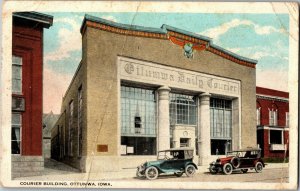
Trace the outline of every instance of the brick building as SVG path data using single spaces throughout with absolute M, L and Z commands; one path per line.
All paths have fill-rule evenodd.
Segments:
M 256 61 L 236 55 L 213 44 L 210 38 L 165 25 L 160 28 L 153 28 L 120 24 L 86 14 L 81 28 L 82 40 L 82 59 L 68 89 L 63 98 L 61 110 L 61 115 L 52 132 L 52 157 L 58 159 L 83 171 L 95 172 L 108 171 L 117 171 L 123 168 L 135 167 L 142 162 L 156 158 L 157 151 L 174 147 L 186 146 L 195 148 L 199 165 L 207 165 L 219 155 L 224 155 L 227 150 L 256 146 L 255 104 Z
M 257 109 L 257 142 L 262 150 L 262 156 L 265 158 L 283 158 L 288 155 L 289 123 L 289 93 L 260 87 L 256 87 Z
M 35 174 L 43 169 L 44 165 L 42 146 L 42 116 L 43 110 L 42 106 L 43 102 L 43 50 L 43 32 L 44 28 L 49 28 L 52 24 L 53 20 L 52 16 L 34 12 L 15 12 L 13 15 L 12 42 L 12 124 L 11 143 L 12 165 L 12 176 L 14 177 Z

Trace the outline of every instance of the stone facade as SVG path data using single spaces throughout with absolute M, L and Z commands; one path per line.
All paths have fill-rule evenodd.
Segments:
M 62 115 L 57 124 L 58 128 L 62 126 L 67 127 L 68 121 L 68 105 L 73 99 L 76 109 L 77 89 L 82 85 L 83 91 L 84 118 L 83 133 L 83 155 L 79 160 L 75 152 L 73 157 L 65 156 L 61 160 L 84 171 L 101 171 L 112 170 L 117 171 L 125 166 L 124 161 L 130 156 L 122 156 L 121 151 L 120 88 L 123 83 L 154 88 L 156 93 L 157 99 L 157 150 L 170 148 L 169 93 L 174 90 L 184 92 L 188 91 L 199 97 L 199 121 L 198 128 L 200 165 L 207 165 L 211 159 L 210 146 L 210 120 L 209 103 L 210 97 L 225 97 L 232 100 L 232 130 L 232 149 L 252 146 L 256 146 L 255 105 L 255 61 L 242 58 L 210 44 L 208 38 L 190 35 L 186 32 L 169 27 L 162 29 L 143 30 L 138 27 L 133 30 L 126 26 L 114 23 L 97 18 L 86 16 L 81 29 L 83 42 L 82 61 L 63 100 L 62 107 Z M 193 55 L 188 58 L 184 52 L 181 42 L 190 42 L 195 44 Z M 146 157 L 132 156 L 135 166 Z M 74 143 L 75 151 L 78 144 L 74 136 Z M 174 136 L 181 131 L 183 127 L 179 127 Z M 59 134 L 52 133 L 52 140 Z M 74 116 L 76 120 L 77 112 L 75 108 Z M 189 130 L 186 134 L 193 132 Z M 60 133 L 63 138 L 64 133 Z
M 12 156 L 12 178 L 22 177 L 31 176 L 38 176 L 42 175 L 42 171 L 44 170 L 44 158 L 41 156 Z

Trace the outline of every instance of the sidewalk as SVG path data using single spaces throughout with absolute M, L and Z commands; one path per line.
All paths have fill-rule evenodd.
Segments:
M 136 168 L 130 168 L 122 169 L 121 171 L 113 172 L 86 173 L 82 173 L 78 171 L 78 170 L 63 163 L 53 160 L 49 159 L 45 164 L 45 167 L 42 176 L 36 176 L 16 178 L 15 180 L 30 180 L 53 181 L 62 181 L 60 180 L 69 181 L 84 181 L 91 180 L 91 181 L 95 180 L 99 181 L 100 180 L 112 180 L 128 178 L 132 178 L 136 177 Z M 284 168 L 288 168 L 288 163 L 268 163 L 265 168 L 266 169 Z M 198 174 L 208 172 L 208 166 L 198 166 L 198 170 L 195 172 Z

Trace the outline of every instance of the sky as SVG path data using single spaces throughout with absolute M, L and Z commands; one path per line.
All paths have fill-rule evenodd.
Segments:
M 68 87 L 81 59 L 81 37 L 80 28 L 85 14 L 88 14 L 120 23 L 159 28 L 164 24 L 212 38 L 213 43 L 236 54 L 259 61 L 256 67 L 256 85 L 259 86 L 288 92 L 289 37 L 289 14 L 233 14 L 199 13 L 145 13 L 141 12 L 111 13 L 112 12 L 99 13 L 93 12 L 89 13 L 69 13 L 43 12 L 47 14 L 54 16 L 53 26 L 44 30 L 44 101 L 43 105 L 45 114 L 51 111 L 59 114 L 63 96 Z

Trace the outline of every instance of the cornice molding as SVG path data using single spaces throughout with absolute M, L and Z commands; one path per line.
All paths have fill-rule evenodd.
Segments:
M 89 15 L 85 15 L 80 31 L 83 35 L 88 27 L 123 35 L 142 37 L 149 38 L 154 38 L 158 39 L 169 40 L 173 43 L 182 47 L 189 42 L 193 45 L 193 49 L 200 51 L 205 50 L 215 54 L 238 64 L 252 68 L 256 68 L 257 61 L 237 55 L 216 45 L 211 42 L 212 39 L 204 36 L 170 26 L 164 25 L 160 28 L 155 28 L 145 27 L 133 25 L 128 25 L 114 22 L 100 18 Z

